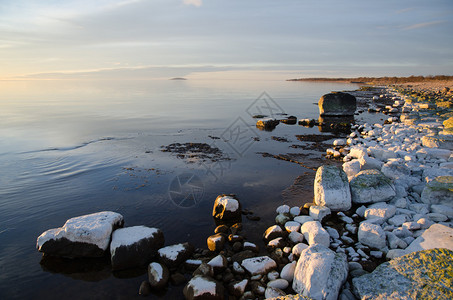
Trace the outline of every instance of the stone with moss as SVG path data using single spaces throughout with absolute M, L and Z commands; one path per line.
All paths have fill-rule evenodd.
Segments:
M 432 135 L 428 136 L 424 136 L 422 139 L 422 145 L 425 147 L 434 148 L 449 149 L 453 149 L 453 137 L 450 135 Z
M 355 203 L 372 203 L 383 202 L 387 201 L 391 199 L 396 195 L 395 188 L 391 180 L 388 178 L 381 172 L 377 170 L 372 169 L 370 170 L 365 170 L 360 172 L 355 176 L 351 179 L 350 183 L 352 202 Z
M 433 180 L 427 183 L 421 195 L 421 202 L 428 204 L 441 204 L 453 207 L 453 176 L 438 176 Z
M 341 116 L 354 115 L 355 111 L 357 107 L 357 102 L 355 96 L 347 93 L 339 92 L 335 92 L 326 94 L 321 97 L 318 103 L 319 108 L 321 116 Z
M 449 118 L 443 122 L 444 128 L 453 128 L 453 117 L 451 117 Z
M 352 280 L 354 288 L 361 299 L 453 299 L 453 251 L 446 249 L 431 249 L 412 253 L 392 260 L 379 266 L 370 274 L 363 275 Z
M 317 206 L 325 206 L 334 211 L 345 211 L 350 209 L 351 205 L 351 196 L 347 174 L 341 169 L 335 166 L 320 166 L 316 173 L 314 185 L 314 201 Z

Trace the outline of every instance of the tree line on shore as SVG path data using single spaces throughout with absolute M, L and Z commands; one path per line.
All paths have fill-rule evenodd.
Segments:
M 430 81 L 449 80 L 453 80 L 453 76 L 445 75 L 435 75 L 421 76 L 417 76 L 411 75 L 413 76 L 403 77 L 368 77 L 342 78 L 305 78 L 289 79 L 286 81 L 321 81 L 344 82 L 350 82 L 380 84 L 399 84 L 413 82 L 425 82 Z

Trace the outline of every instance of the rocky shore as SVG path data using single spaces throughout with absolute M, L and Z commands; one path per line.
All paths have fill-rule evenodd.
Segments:
M 415 91 L 407 87 L 383 88 L 352 92 L 357 99 L 358 108 L 373 111 L 384 111 L 390 115 L 384 124 L 353 125 L 348 138 L 335 140 L 326 154 L 333 159 L 344 161 L 341 167 L 327 165 L 318 167 L 313 187 L 315 195 L 313 203 L 292 207 L 285 205 L 277 206 L 275 220 L 263 234 L 266 249 L 259 249 L 256 241 L 247 240 L 247 228 L 243 228 L 242 218 L 252 214 L 243 209 L 240 200 L 234 194 L 220 195 L 214 200 L 212 216 L 218 225 L 207 239 L 206 248 L 197 250 L 188 242 L 167 246 L 161 229 L 138 226 L 122 228 L 124 223 L 123 216 L 114 212 L 104 212 L 69 219 L 61 228 L 47 230 L 37 239 L 37 248 L 46 256 L 83 257 L 110 256 L 112 269 L 148 268 L 147 277 L 138 288 L 139 294 L 145 296 L 170 286 L 184 286 L 183 293 L 186 299 L 411 299 L 421 298 L 453 299 L 453 112 L 453 93 L 448 89 L 436 91 Z M 365 106 L 362 98 L 372 98 Z

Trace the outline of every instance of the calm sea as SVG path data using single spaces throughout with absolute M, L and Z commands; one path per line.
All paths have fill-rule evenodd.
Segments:
M 211 214 L 213 201 L 218 194 L 235 192 L 244 207 L 261 217 L 260 221 L 244 220 L 246 238 L 259 244 L 261 234 L 273 221 L 275 208 L 280 204 L 298 205 L 313 200 L 308 197 L 284 198 L 281 193 L 300 175 L 313 176 L 314 172 L 299 165 L 262 156 L 256 152 L 283 153 L 304 151 L 290 146 L 297 143 L 296 134 L 319 134 L 317 128 L 309 129 L 301 126 L 281 124 L 272 132 L 257 130 L 252 114 L 278 116 L 283 112 L 301 118 L 318 118 L 317 102 L 320 96 L 331 91 L 356 89 L 357 85 L 347 84 L 290 82 L 282 81 L 180 81 L 176 80 L 144 81 L 87 81 L 0 81 L 0 299 L 128 299 L 137 297 L 139 283 L 147 278 L 144 272 L 111 274 L 107 261 L 41 261 L 42 255 L 36 251 L 36 238 L 45 230 L 61 226 L 71 217 L 106 210 L 116 211 L 125 216 L 125 226 L 143 225 L 161 228 L 168 244 L 188 241 L 199 247 L 206 248 L 205 241 L 215 227 Z M 222 151 L 221 159 L 211 157 L 183 159 L 174 154 L 161 151 L 162 147 L 174 143 L 205 143 Z M 170 287 L 166 297 L 178 295 L 179 289 Z M 273 136 L 286 138 L 287 142 L 275 141 Z M 311 185 L 307 183 L 306 194 L 310 194 Z

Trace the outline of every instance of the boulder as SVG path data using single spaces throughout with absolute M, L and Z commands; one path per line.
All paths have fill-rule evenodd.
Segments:
M 427 183 L 422 193 L 421 198 L 421 202 L 428 204 L 440 204 L 448 206 L 453 207 L 453 176 L 440 176 Z
M 159 260 L 163 263 L 170 268 L 173 268 L 178 266 L 183 262 L 187 260 L 192 254 L 194 252 L 194 248 L 191 244 L 187 243 L 174 244 L 176 245 L 167 246 L 158 250 Z
M 149 264 L 148 269 L 148 280 L 152 288 L 158 290 L 164 288 L 167 284 L 169 280 L 170 276 L 170 272 L 166 266 L 156 262 L 153 262 Z
M 350 183 L 352 202 L 357 203 L 369 203 L 384 202 L 392 199 L 396 195 L 395 188 L 393 184 L 389 178 L 388 178 L 378 170 L 365 170 L 360 172 L 355 176 L 351 179 Z
M 335 166 L 322 166 L 317 169 L 314 184 L 314 201 L 316 205 L 329 207 L 333 211 L 345 211 L 351 208 L 351 195 L 347 175 L 343 170 Z
M 97 213 L 76 217 L 67 220 L 63 227 L 48 230 L 41 234 L 37 239 L 37 250 L 48 255 L 68 257 L 102 257 L 109 246 L 112 232 L 116 229 L 122 227 L 124 223 L 123 216 L 117 213 L 109 211 L 106 211 Z
M 394 216 L 396 212 L 396 207 L 392 205 L 387 204 L 384 202 L 379 202 L 370 206 L 365 210 L 364 217 L 367 219 L 381 219 L 382 221 L 383 222 Z
M 415 239 L 406 249 L 408 253 L 417 251 L 426 250 L 437 248 L 445 248 L 453 251 L 453 228 L 448 227 L 444 225 L 438 224 L 433 224 L 420 236 Z
M 205 299 L 220 300 L 224 300 L 224 289 L 223 285 L 214 280 L 214 279 L 198 275 L 190 280 L 184 288 L 183 291 L 186 300 L 200 300 Z
M 360 243 L 374 248 L 381 249 L 386 247 L 386 235 L 383 229 L 378 225 L 366 222 L 362 222 L 359 227 L 358 234 L 358 239 Z
M 277 268 L 277 264 L 274 260 L 267 256 L 263 256 L 259 257 L 255 257 L 244 259 L 241 264 L 243 268 L 249 272 L 252 276 L 260 274 L 265 274 L 274 269 Z
M 334 92 L 332 93 L 326 94 L 321 97 L 318 103 L 319 108 L 321 116 L 353 116 L 357 107 L 357 103 L 356 98 L 352 95 L 347 93 L 339 92 Z
M 301 231 L 305 238 L 308 242 L 310 246 L 317 244 L 321 244 L 325 246 L 325 247 L 329 247 L 330 243 L 330 236 L 328 232 L 323 228 L 320 222 L 316 221 L 311 221 L 303 224 L 301 228 Z
M 164 236 L 161 230 L 144 226 L 136 226 L 132 227 L 122 228 L 113 232 L 110 247 L 112 270 L 119 270 L 144 266 L 150 263 L 152 259 L 156 254 L 158 249 L 160 249 L 164 244 Z
M 230 223 L 241 222 L 241 205 L 238 199 L 233 195 L 228 195 L 224 194 L 218 196 L 215 201 L 212 214 L 214 218 L 218 221 L 223 222 Z
M 446 249 L 433 249 L 413 253 L 399 257 L 378 266 L 372 273 L 357 277 L 352 279 L 353 286 L 360 299 L 453 299 L 453 289 L 451 283 L 453 280 L 453 252 Z
M 292 287 L 296 293 L 315 299 L 330 299 L 334 300 L 338 299 L 339 291 L 346 280 L 348 275 L 348 264 L 346 255 L 343 253 L 337 253 L 322 245 L 317 245 L 311 246 L 302 252 L 295 269 Z
M 217 233 L 217 234 L 210 236 L 207 239 L 207 245 L 209 250 L 212 251 L 219 251 L 223 250 L 225 244 L 227 239 L 226 239 L 225 235 L 221 233 Z

